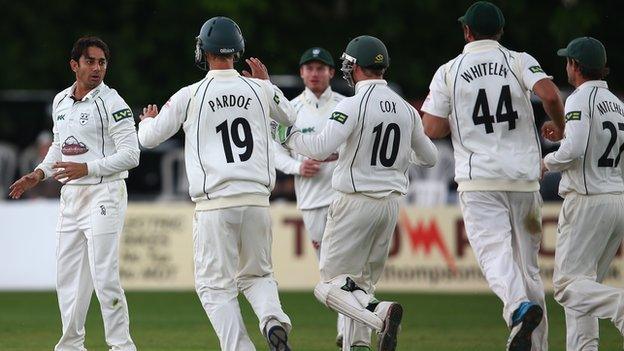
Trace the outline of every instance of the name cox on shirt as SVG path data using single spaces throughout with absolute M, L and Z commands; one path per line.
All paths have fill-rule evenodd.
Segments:
M 236 107 L 243 108 L 248 110 L 251 102 L 251 98 L 244 96 L 227 95 L 224 95 L 208 101 L 208 103 L 214 113 L 218 109 L 229 107 Z

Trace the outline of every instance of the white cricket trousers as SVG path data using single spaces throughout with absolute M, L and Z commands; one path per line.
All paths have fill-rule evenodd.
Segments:
M 397 223 L 400 199 L 397 195 L 381 199 L 377 199 L 358 194 L 349 194 L 341 193 L 332 203 L 329 208 L 320 256 L 320 276 L 322 282 L 341 286 L 345 283 L 348 276 L 373 299 L 375 287 L 381 276 L 387 259 L 392 237 Z M 371 329 L 361 324 L 356 322 L 353 340 L 353 345 L 370 345 Z
M 105 338 L 111 350 L 135 351 L 136 348 L 130 336 L 128 309 L 125 296 L 119 280 L 119 241 L 123 226 L 127 204 L 126 186 L 124 179 L 95 185 L 66 185 L 62 187 L 60 199 L 60 214 L 57 227 L 57 293 L 62 322 L 62 335 L 54 351 L 84 351 L 85 330 L 84 326 L 92 294 L 94 290 L 99 301 L 104 324 Z
M 326 206 L 317 208 L 301 210 L 303 221 L 310 240 L 314 248 L 318 260 L 320 260 L 320 251 L 321 253 L 322 240 L 326 225 L 329 206 Z M 342 335 L 342 329 L 344 325 L 344 316 L 339 313 L 337 320 L 337 329 L 338 335 Z M 358 323 L 355 327 L 356 329 L 361 325 Z
M 273 277 L 271 254 L 272 235 L 271 230 L 271 221 L 268 207 L 241 206 L 207 211 L 196 211 L 194 218 L 194 250 L 196 291 L 214 329 L 220 341 L 221 350 L 234 351 L 255 350 L 244 325 L 237 298 L 239 290 L 243 293 L 257 316 L 262 334 L 268 321 L 274 319 L 279 321 L 288 332 L 292 326 L 289 317 L 283 312 L 278 294 L 277 284 Z
M 559 218 L 553 281 L 556 299 L 564 308 L 566 313 L 567 351 L 593 351 L 598 350 L 599 329 L 598 318 L 611 320 L 620 331 L 624 333 L 624 289 L 611 287 L 601 284 L 616 253 L 621 244 L 624 231 L 624 194 L 581 195 L 576 193 L 569 193 L 565 197 Z
M 312 209 L 301 210 L 303 221 L 310 240 L 314 248 L 317 259 L 320 259 L 320 248 L 322 244 L 322 240 L 326 225 L 329 206 Z
M 470 192 L 460 192 L 460 203 L 467 235 L 478 262 L 490 288 L 503 302 L 503 317 L 509 327 L 511 326 L 513 312 L 525 301 L 532 301 L 540 305 L 544 312 L 543 320 L 532 334 L 532 351 L 544 351 L 548 350 L 547 335 L 547 320 L 544 290 L 538 268 L 538 253 L 542 236 L 541 217 L 542 200 L 539 192 L 529 192 L 474 191 Z

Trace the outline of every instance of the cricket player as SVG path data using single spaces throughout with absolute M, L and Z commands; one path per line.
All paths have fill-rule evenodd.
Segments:
M 343 63 L 341 70 L 351 86 L 355 85 L 355 95 L 339 102 L 321 133 L 311 135 L 292 129 L 278 129 L 279 140 L 293 151 L 314 159 L 323 160 L 340 148 L 338 162 L 332 178 L 332 186 L 339 193 L 329 208 L 320 256 L 320 269 L 321 281 L 315 288 L 315 295 L 323 304 L 345 316 L 343 350 L 356 349 L 370 349 L 370 335 L 364 340 L 354 338 L 352 319 L 367 326 L 378 332 L 378 349 L 384 351 L 395 350 L 403 306 L 395 302 L 377 301 L 373 296 L 375 286 L 383 271 L 392 237 L 396 224 L 401 196 L 405 195 L 409 183 L 407 172 L 411 161 L 422 166 L 433 166 L 437 158 L 437 149 L 424 133 L 419 115 L 415 109 L 389 88 L 383 76 L 389 65 L 388 51 L 381 40 L 367 35 L 354 38 L 347 46 L 342 56 Z
M 564 199 L 559 219 L 553 281 L 556 300 L 565 308 L 567 333 L 567 351 L 598 350 L 598 318 L 610 319 L 624 335 L 624 290 L 607 286 L 601 283 L 621 243 L 624 232 L 624 163 L 621 158 L 624 147 L 624 104 L 610 91 L 604 79 L 608 71 L 606 64 L 606 50 L 601 42 L 591 37 L 581 37 L 571 41 L 567 47 L 558 51 L 558 55 L 567 58 L 566 69 L 569 83 L 577 89 L 565 101 L 565 138 L 557 151 L 549 154 L 543 159 L 547 170 L 563 172 L 558 192 Z M 551 135 L 549 129 L 544 136 Z
M 275 157 L 276 168 L 284 173 L 294 175 L 297 206 L 301 211 L 304 224 L 318 259 L 320 255 L 320 249 L 329 206 L 336 196 L 336 192 L 332 189 L 331 178 L 337 163 L 337 153 L 332 154 L 325 160 L 319 161 L 288 151 L 281 147 L 277 147 Z M 315 134 L 320 132 L 328 121 L 328 117 L 344 96 L 332 90 L 330 82 L 335 73 L 334 62 L 331 54 L 326 50 L 320 47 L 313 47 L 306 50 L 302 55 L 299 62 L 300 74 L 305 86 L 304 91 L 290 102 L 298 115 L 294 126 L 304 133 Z M 338 315 L 338 328 L 337 345 L 342 346 L 342 316 Z M 369 333 L 362 328 L 358 328 L 358 332 Z
M 17 199 L 26 191 L 48 178 L 54 178 L 63 182 L 60 199 L 60 213 L 57 229 L 57 293 L 62 322 L 62 335 L 54 351 L 77 351 L 84 350 L 85 331 L 84 324 L 94 288 L 100 304 L 106 341 L 111 350 L 134 351 L 136 347 L 130 336 L 128 310 L 125 296 L 119 280 L 119 245 L 127 204 L 126 179 L 129 170 L 139 165 L 139 149 L 132 111 L 115 90 L 110 88 L 103 82 L 110 56 L 108 45 L 97 37 L 83 37 L 76 41 L 71 52 L 70 66 L 76 77 L 76 82 L 55 96 L 52 107 L 54 141 L 42 163 L 33 170 L 10 186 L 10 197 Z
M 509 351 L 532 350 L 547 350 L 547 325 L 543 285 L 539 274 L 538 255 L 541 239 L 541 209 L 542 201 L 539 190 L 541 146 L 530 99 L 531 91 L 540 98 L 546 112 L 554 122 L 547 122 L 559 139 L 563 130 L 563 105 L 557 88 L 535 59 L 527 53 L 508 50 L 498 42 L 503 32 L 504 17 L 498 6 L 480 0 L 469 7 L 464 16 L 460 17 L 466 44 L 461 54 L 439 68 L 432 79 L 429 94 L 422 107 L 424 128 L 428 136 L 438 138 L 451 134 L 455 160 L 455 179 L 458 184 L 459 199 L 468 238 L 490 288 L 503 301 L 503 317 L 511 331 L 507 345 Z
M 287 335 L 291 328 L 290 318 L 282 311 L 271 263 L 271 221 L 269 213 L 269 196 L 275 181 L 275 168 L 269 124 L 269 117 L 289 126 L 294 122 L 295 112 L 280 90 L 269 82 L 266 67 L 256 58 L 245 60 L 251 67 L 253 78 L 244 70 L 244 78 L 232 67 L 244 52 L 244 40 L 239 26 L 231 19 L 224 17 L 213 17 L 204 23 L 197 38 L 195 63 L 205 70 L 209 69 L 205 78 L 194 84 L 184 87 L 172 96 L 159 114 L 155 105 L 145 107 L 139 127 L 139 141 L 144 147 L 153 148 L 172 136 L 182 127 L 185 133 L 185 161 L 190 187 L 190 195 L 196 206 L 194 221 L 194 249 L 196 289 L 202 304 L 219 339 L 222 350 L 235 351 L 255 350 L 244 325 L 237 299 L 238 291 L 243 292 L 259 319 L 261 332 L 267 339 L 271 350 L 288 351 Z

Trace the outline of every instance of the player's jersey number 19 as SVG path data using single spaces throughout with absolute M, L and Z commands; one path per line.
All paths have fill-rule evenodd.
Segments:
M 253 152 L 254 144 L 250 124 L 245 118 L 240 117 L 233 119 L 229 126 L 227 119 L 215 127 L 217 134 L 221 134 L 223 146 L 223 150 L 226 158 L 227 163 L 232 163 L 237 162 L 234 157 L 232 144 L 238 148 L 241 149 L 242 153 L 238 153 L 237 157 L 240 162 L 244 162 L 250 159 Z

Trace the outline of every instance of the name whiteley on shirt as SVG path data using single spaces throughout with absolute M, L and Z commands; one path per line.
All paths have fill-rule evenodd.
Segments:
M 502 65 L 498 63 L 494 62 L 485 62 L 473 66 L 469 68 L 460 75 L 466 82 L 470 83 L 474 79 L 482 77 L 488 75 L 496 75 L 501 76 L 506 78 L 508 73 L 508 69 Z

